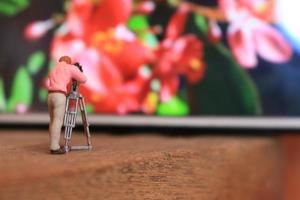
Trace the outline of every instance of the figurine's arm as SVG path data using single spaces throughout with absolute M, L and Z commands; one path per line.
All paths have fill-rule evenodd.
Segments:
M 87 80 L 86 76 L 76 67 L 73 66 L 71 69 L 71 74 L 73 79 L 74 79 L 80 83 L 85 83 Z

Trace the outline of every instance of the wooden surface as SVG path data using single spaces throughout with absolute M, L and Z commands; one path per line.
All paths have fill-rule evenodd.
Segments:
M 283 152 L 285 156 L 284 162 L 285 164 L 283 170 L 284 168 L 284 200 L 299 200 L 300 198 L 300 134 L 292 133 L 294 134 L 286 134 L 282 136 L 283 150 Z
M 71 152 L 67 155 L 49 155 L 48 150 L 48 131 L 40 131 L 20 130 L 16 131 L 0 130 L 0 200 L 13 199 L 108 199 L 166 199 L 237 200 L 271 200 L 282 199 L 282 172 L 282 160 L 281 145 L 276 137 L 251 137 L 203 136 L 173 137 L 151 133 L 120 136 L 102 133 L 94 134 L 92 140 L 95 149 L 89 152 Z M 84 142 L 84 138 L 77 134 L 72 141 L 77 144 Z

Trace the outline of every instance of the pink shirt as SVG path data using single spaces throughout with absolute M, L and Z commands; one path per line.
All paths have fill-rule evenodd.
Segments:
M 68 64 L 64 62 L 59 62 L 51 71 L 46 82 L 46 86 L 49 92 L 54 91 L 60 92 L 67 93 L 67 86 L 73 78 L 74 79 L 81 83 L 85 83 L 87 80 L 86 76 L 79 70 L 76 66 Z

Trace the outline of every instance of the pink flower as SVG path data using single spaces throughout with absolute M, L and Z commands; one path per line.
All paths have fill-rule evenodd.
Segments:
M 207 35 L 208 39 L 211 43 L 215 43 L 214 44 L 219 42 L 220 41 L 222 36 L 222 32 L 220 27 L 217 22 L 213 20 L 209 20 L 208 25 L 208 31 Z
M 273 17 L 273 14 L 274 4 L 272 0 L 239 0 L 238 2 L 240 3 L 241 7 L 245 6 L 252 14 L 253 15 L 261 19 L 266 21 L 270 21 Z
M 32 22 L 25 27 L 24 34 L 26 39 L 31 40 L 36 40 L 40 38 L 46 34 L 49 30 L 53 28 L 55 24 L 53 20 L 49 19 L 51 20 L 42 21 L 38 21 Z
M 18 103 L 16 106 L 16 112 L 19 114 L 23 114 L 27 112 L 28 110 L 28 106 L 22 103 Z
M 238 17 L 240 12 L 242 12 L 246 11 L 253 16 L 265 21 L 269 21 L 273 16 L 273 5 L 272 1 L 268 0 L 219 0 L 219 5 L 221 9 L 224 13 L 227 18 L 231 21 L 237 18 Z
M 137 12 L 143 14 L 148 14 L 154 11 L 155 7 L 155 3 L 154 2 L 149 0 L 145 0 L 145 1 L 138 2 L 136 9 Z
M 220 5 L 229 21 L 228 35 L 228 39 L 229 45 L 232 50 L 234 56 L 240 65 L 244 67 L 251 68 L 257 66 L 257 55 L 270 62 L 277 63 L 285 62 L 289 60 L 292 54 L 292 50 L 290 46 L 281 34 L 274 28 L 265 21 L 259 16 L 254 16 L 255 12 L 253 12 L 251 8 L 255 7 L 255 4 L 249 0 L 248 1 L 244 0 L 237 1 L 233 0 L 220 0 Z M 261 2 L 257 0 L 253 2 Z

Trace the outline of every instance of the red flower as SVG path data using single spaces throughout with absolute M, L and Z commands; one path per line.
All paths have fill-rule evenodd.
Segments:
M 177 38 L 183 33 L 187 18 L 188 12 L 189 14 L 190 9 L 188 5 L 183 3 L 183 4 L 180 5 L 176 12 L 171 18 L 166 29 L 166 38 L 171 39 L 173 40 Z
M 186 77 L 190 83 L 195 83 L 203 77 L 205 66 L 203 63 L 203 49 L 202 44 L 198 38 L 192 34 L 180 36 L 184 30 L 184 29 L 189 8 L 186 4 L 182 4 L 182 5 L 171 18 L 166 30 L 166 39 L 162 41 L 162 42 L 157 51 L 157 59 L 154 64 L 153 76 L 159 80 L 161 85 L 160 90 L 160 99 L 163 101 L 167 101 L 173 96 L 177 93 L 179 86 L 179 76 Z
M 198 40 L 196 36 L 192 35 L 186 35 L 176 39 L 175 41 L 165 40 L 161 45 L 157 53 L 158 60 L 156 62 L 154 66 L 153 72 L 154 76 L 161 80 L 161 100 L 166 101 L 177 93 L 179 81 L 179 75 L 185 76 L 190 83 L 195 83 L 200 80 L 204 74 L 205 66 L 202 61 L 203 57 L 203 50 L 202 43 Z
M 151 74 L 142 72 L 143 67 L 140 67 L 132 78 L 126 78 L 119 69 L 119 68 L 111 58 L 107 55 L 95 48 L 89 48 L 80 40 L 69 40 L 65 38 L 56 38 L 54 49 L 69 49 L 69 55 L 76 59 L 75 61 L 80 62 L 83 67 L 84 72 L 88 79 L 87 83 L 81 86 L 80 89 L 87 103 L 93 105 L 95 113 L 96 112 L 118 113 L 123 114 L 130 112 L 139 111 L 145 95 L 144 90 L 146 91 L 149 80 Z
M 181 55 L 178 59 L 174 64 L 175 68 L 178 72 L 180 74 L 184 75 L 190 83 L 195 83 L 201 79 L 203 77 L 204 73 L 205 66 L 203 63 L 203 46 L 201 42 L 193 35 L 187 35 L 177 39 L 174 43 L 174 47 L 173 47 L 176 52 L 177 53 Z
M 87 37 L 98 31 L 105 31 L 110 28 L 113 28 L 118 25 L 126 23 L 130 16 L 131 10 L 132 0 L 105 0 L 97 1 L 77 0 L 73 0 L 70 5 L 70 9 L 67 16 L 67 23 L 68 27 L 71 31 L 71 32 L 77 36 L 85 36 Z
M 122 25 L 123 26 L 119 26 L 114 30 L 110 30 L 106 32 L 96 32 L 92 37 L 90 45 L 95 46 L 100 51 L 110 57 L 111 59 L 119 69 L 125 79 L 129 79 L 134 77 L 137 72 L 139 67 L 143 64 L 148 62 L 153 57 L 149 50 L 140 42 L 137 39 L 126 27 Z
M 139 72 L 132 80 L 128 81 L 124 81 L 120 75 L 117 71 L 111 70 L 115 68 L 112 63 L 105 63 L 110 61 L 108 60 L 103 60 L 103 63 L 100 68 L 96 76 L 104 83 L 106 90 L 101 91 L 97 91 L 97 88 L 87 87 L 81 87 L 81 92 L 85 97 L 87 102 L 93 105 L 95 112 L 99 112 L 114 113 L 125 114 L 129 112 L 133 112 L 140 111 L 143 101 L 145 97 L 150 76 L 146 76 Z
M 71 2 L 71 8 L 67 18 L 66 24 L 60 28 L 55 37 L 52 44 L 52 56 L 56 61 L 61 55 L 68 54 L 74 58 L 74 62 L 76 61 L 82 64 L 84 72 L 88 78 L 87 83 L 81 86 L 81 91 L 85 98 L 87 103 L 92 105 L 95 112 L 101 112 L 125 114 L 129 112 L 135 112 L 142 111 L 150 113 L 155 111 L 155 105 L 158 101 L 156 95 L 158 91 L 151 92 L 153 80 L 159 80 L 161 85 L 159 93 L 162 101 L 177 93 L 180 75 L 185 76 L 189 82 L 194 83 L 202 78 L 204 70 L 204 66 L 202 63 L 202 44 L 195 36 L 191 35 L 181 36 L 185 23 L 188 12 L 188 8 L 184 6 L 179 9 L 172 18 L 166 32 L 166 38 L 155 54 L 141 43 L 136 36 L 124 26 L 131 12 L 131 1 L 127 0 L 118 1 L 114 0 L 103 0 L 96 4 L 91 1 L 75 0 Z M 153 74 L 146 63 L 154 63 Z
M 131 0 L 125 0 L 120 1 L 112 0 L 103 0 L 96 4 L 89 1 L 75 0 L 71 2 L 71 8 L 68 14 L 65 26 L 67 28 L 65 33 L 63 28 L 57 34 L 52 43 L 52 57 L 55 61 L 62 55 L 67 54 L 73 57 L 74 61 L 81 62 L 84 72 L 88 78 L 88 82 L 80 87 L 81 91 L 85 97 L 87 103 L 92 105 L 95 112 L 104 112 L 113 113 L 117 112 L 123 114 L 141 110 L 143 99 L 146 94 L 144 91 L 147 87 L 150 76 L 141 74 L 139 69 L 143 68 L 142 64 L 147 63 L 151 56 L 148 49 L 141 44 L 132 32 L 131 32 L 122 24 L 126 22 L 130 14 L 131 4 Z

